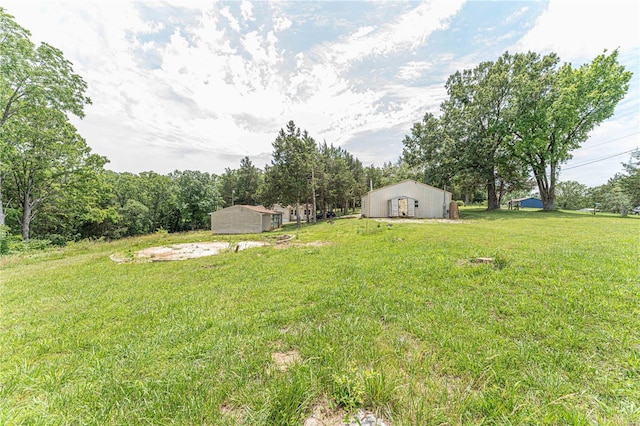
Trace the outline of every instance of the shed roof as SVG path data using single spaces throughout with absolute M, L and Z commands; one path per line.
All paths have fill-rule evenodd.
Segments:
M 282 212 L 280 212 L 272 210 L 267 209 L 263 206 L 240 205 L 239 205 L 241 207 L 243 207 L 261 214 L 275 214 L 282 215 Z
M 407 182 L 412 182 L 415 184 L 434 189 L 440 191 L 445 192 L 449 192 L 442 189 L 423 183 L 416 181 L 412 179 L 407 179 L 402 181 L 379 188 L 370 191 L 366 194 L 369 194 L 391 187 L 406 183 Z
M 521 198 L 517 198 L 509 200 L 509 201 L 513 202 L 517 202 L 525 200 L 527 200 L 531 199 L 541 201 L 541 199 L 534 197 L 525 197 Z

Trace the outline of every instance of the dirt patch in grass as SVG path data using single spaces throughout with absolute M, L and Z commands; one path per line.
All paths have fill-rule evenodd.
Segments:
M 261 247 L 267 245 L 267 243 L 258 241 L 243 241 L 238 243 L 220 242 L 187 243 L 156 247 L 140 250 L 132 256 L 127 257 L 114 254 L 109 257 L 117 263 L 122 263 L 136 261 L 150 261 L 154 262 L 182 260 L 210 256 L 218 254 L 222 251 L 229 250 L 238 251 L 255 247 Z
M 288 242 L 280 243 L 274 246 L 274 249 L 286 249 L 290 247 L 321 247 L 326 246 L 331 244 L 331 243 L 323 241 L 313 241 L 315 242 L 301 243 L 292 243 Z
M 244 416 L 243 412 L 244 411 L 240 408 L 225 404 L 225 405 L 221 406 L 220 410 L 223 415 L 232 419 L 236 422 L 242 422 Z
M 332 410 L 325 401 L 314 406 L 312 412 L 311 416 L 304 421 L 303 426 L 344 426 L 346 414 L 343 409 Z
M 301 361 L 302 359 L 298 351 L 294 350 L 286 352 L 278 352 L 272 353 L 272 358 L 275 363 L 277 368 L 281 371 L 286 371 L 292 365 Z

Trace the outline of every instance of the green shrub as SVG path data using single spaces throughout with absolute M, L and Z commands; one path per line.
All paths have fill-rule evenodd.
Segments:
M 0 227 L 0 255 L 7 254 L 9 251 L 9 239 L 10 235 L 8 233 L 8 227 L 4 226 Z
M 46 240 L 49 240 L 51 245 L 62 247 L 66 245 L 68 241 L 66 237 L 60 234 L 48 234 L 50 235 L 46 235 Z

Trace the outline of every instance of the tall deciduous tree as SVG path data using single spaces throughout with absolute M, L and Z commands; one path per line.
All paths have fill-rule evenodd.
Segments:
M 618 63 L 618 50 L 608 54 L 599 55 L 590 63 L 575 69 L 569 63 L 558 67 L 559 59 L 554 53 L 542 57 L 536 53 L 518 54 L 513 56 L 514 104 L 515 112 L 513 130 L 514 140 L 512 153 L 520 158 L 533 172 L 545 210 L 554 210 L 556 200 L 555 188 L 561 165 L 571 158 L 571 152 L 581 146 L 595 127 L 613 115 L 615 107 L 628 91 L 631 73 Z
M 458 169 L 455 139 L 446 128 L 444 121 L 430 113 L 426 113 L 421 122 L 414 123 L 410 135 L 406 135 L 403 141 L 402 161 L 409 166 L 418 170 L 424 180 L 434 186 L 441 187 L 450 182 L 457 173 Z
M 558 182 L 556 186 L 557 192 L 557 203 L 559 208 L 571 210 L 577 210 L 577 209 L 589 207 L 590 201 L 588 197 L 588 190 L 587 186 L 576 181 L 565 181 L 563 182 Z
M 176 170 L 171 175 L 174 182 L 177 193 L 177 200 L 183 224 L 185 228 L 193 230 L 203 228 L 207 226 L 209 221 L 209 215 L 213 210 L 215 205 L 220 202 L 220 196 L 217 189 L 216 176 L 204 172 L 187 170 L 182 172 Z
M 446 134 L 455 142 L 448 144 L 449 155 L 456 159 L 453 168 L 459 182 L 461 175 L 464 181 L 475 180 L 486 186 L 488 210 L 499 208 L 501 200 L 507 192 L 520 190 L 528 185 L 528 172 L 519 159 L 514 157 L 509 149 L 513 134 L 512 128 L 516 119 L 513 103 L 514 92 L 513 81 L 513 56 L 505 52 L 496 62 L 483 62 L 473 69 L 455 73 L 449 79 L 446 86 L 450 97 L 443 104 L 443 124 Z
M 91 101 L 85 94 L 87 86 L 83 79 L 73 71 L 72 64 L 65 59 L 61 51 L 45 43 L 36 47 L 30 40 L 30 32 L 15 22 L 13 17 L 0 7 L 0 128 L 14 118 L 24 114 L 31 114 L 34 109 L 43 107 L 71 113 L 79 117 L 83 117 L 83 107 Z M 3 145 L 7 142 L 0 139 L 0 226 L 4 226 L 3 192 L 2 180 L 11 167 L 3 156 L 7 151 Z
M 62 193 L 69 187 L 73 175 L 85 172 L 88 165 L 94 165 L 95 161 L 90 159 L 92 155 L 89 148 L 83 138 L 79 136 L 76 130 L 67 120 L 65 115 L 56 109 L 41 107 L 31 107 L 3 125 L 0 129 L 0 138 L 6 146 L 5 159 L 9 165 L 7 175 L 9 179 L 8 186 L 13 192 L 18 200 L 21 212 L 21 231 L 23 239 L 28 240 L 31 222 L 41 205 Z

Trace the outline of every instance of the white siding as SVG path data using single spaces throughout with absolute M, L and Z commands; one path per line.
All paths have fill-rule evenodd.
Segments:
M 277 211 L 282 213 L 282 223 L 289 223 L 291 219 L 290 218 L 291 207 L 290 206 L 284 207 L 278 204 L 275 204 L 272 208 L 272 210 Z
M 410 203 L 410 209 L 415 208 L 415 218 L 442 218 L 448 207 L 451 197 L 451 193 L 445 191 L 434 187 L 411 180 L 407 180 L 399 183 L 371 191 L 362 198 L 362 214 L 367 217 L 389 217 L 389 201 L 396 198 L 396 211 L 397 209 L 397 198 L 407 197 L 418 201 L 418 208 Z M 447 207 L 443 211 L 443 205 Z

